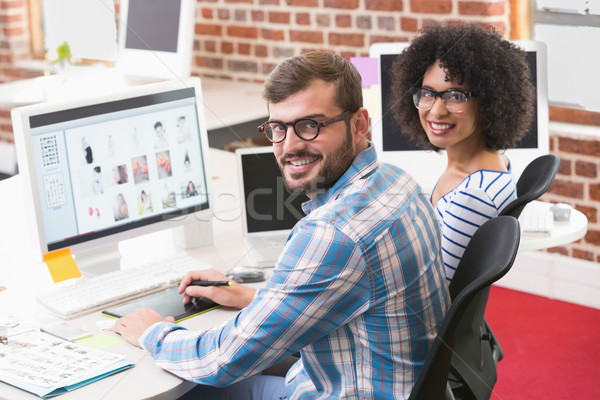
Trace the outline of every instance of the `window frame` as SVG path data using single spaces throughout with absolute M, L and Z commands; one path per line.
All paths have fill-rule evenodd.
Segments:
M 564 13 L 550 11 L 538 10 L 535 3 L 536 0 L 510 0 L 510 21 L 511 27 L 510 39 L 517 40 L 517 39 L 530 40 L 533 36 L 533 30 L 536 23 L 575 25 L 600 27 L 600 15 L 592 15 Z M 549 109 L 549 117 L 551 121 L 590 125 L 600 125 L 600 112 L 590 111 L 572 107 L 560 106 L 550 104 Z

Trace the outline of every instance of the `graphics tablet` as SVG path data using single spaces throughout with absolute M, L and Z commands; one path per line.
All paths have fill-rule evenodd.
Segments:
M 177 322 L 211 310 L 221 306 L 206 298 L 194 298 L 193 301 L 185 305 L 183 303 L 183 295 L 177 293 L 177 287 L 173 287 L 141 298 L 136 299 L 130 302 L 104 310 L 102 314 L 110 317 L 119 318 L 140 308 L 149 307 L 155 310 L 164 317 L 173 316 Z

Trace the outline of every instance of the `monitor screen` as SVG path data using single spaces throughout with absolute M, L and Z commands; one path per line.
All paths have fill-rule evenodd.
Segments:
M 70 101 L 42 103 L 14 109 L 12 115 L 19 166 L 25 188 L 30 195 L 32 220 L 41 254 L 69 247 L 74 253 L 158 230 L 182 225 L 210 217 L 206 158 L 208 149 L 200 80 L 195 78 L 184 81 L 172 81 L 127 88 L 114 93 Z M 198 213 L 194 219 L 187 214 Z
M 379 59 L 379 83 L 374 89 L 378 91 L 377 97 L 380 102 L 380 108 L 375 106 L 376 112 L 372 113 L 372 135 L 379 154 L 382 160 L 399 166 L 416 178 L 426 192 L 430 193 L 445 167 L 446 160 L 444 151 L 435 152 L 422 150 L 405 136 L 390 112 L 391 80 L 389 73 L 394 60 L 410 43 L 381 43 L 372 45 L 370 52 L 371 57 Z M 530 68 L 532 82 L 536 89 L 537 94 L 534 115 L 529 131 L 516 147 L 505 152 L 510 161 L 513 173 L 517 179 L 527 164 L 538 156 L 549 153 L 548 111 L 546 76 L 546 58 L 545 47 L 542 42 L 528 41 L 514 41 L 526 51 L 527 62 Z
M 309 199 L 305 195 L 291 194 L 285 188 L 280 170 L 271 147 L 265 148 L 254 148 L 239 150 L 240 164 L 242 184 L 243 207 L 245 228 L 247 233 L 266 232 L 292 229 L 297 222 L 305 215 L 301 207 L 302 203 Z
M 119 29 L 118 33 L 119 51 L 117 66 L 124 74 L 131 76 L 168 79 L 184 78 L 190 76 L 191 70 L 193 46 L 194 26 L 196 11 L 196 1 L 192 0 L 121 0 L 119 14 Z

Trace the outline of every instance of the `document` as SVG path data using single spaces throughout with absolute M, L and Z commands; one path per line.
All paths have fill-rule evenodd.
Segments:
M 14 386 L 35 394 L 43 398 L 51 397 L 71 391 L 120 371 L 133 367 L 133 363 L 126 361 L 122 355 L 89 348 L 61 339 L 43 332 L 35 331 L 30 331 L 21 334 L 10 336 L 5 343 L 0 344 L 0 380 Z

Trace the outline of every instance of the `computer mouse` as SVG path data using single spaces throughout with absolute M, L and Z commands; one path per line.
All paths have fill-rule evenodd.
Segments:
M 235 267 L 225 273 L 230 279 L 239 283 L 247 283 L 260 282 L 265 280 L 266 278 L 264 271 L 254 267 Z

